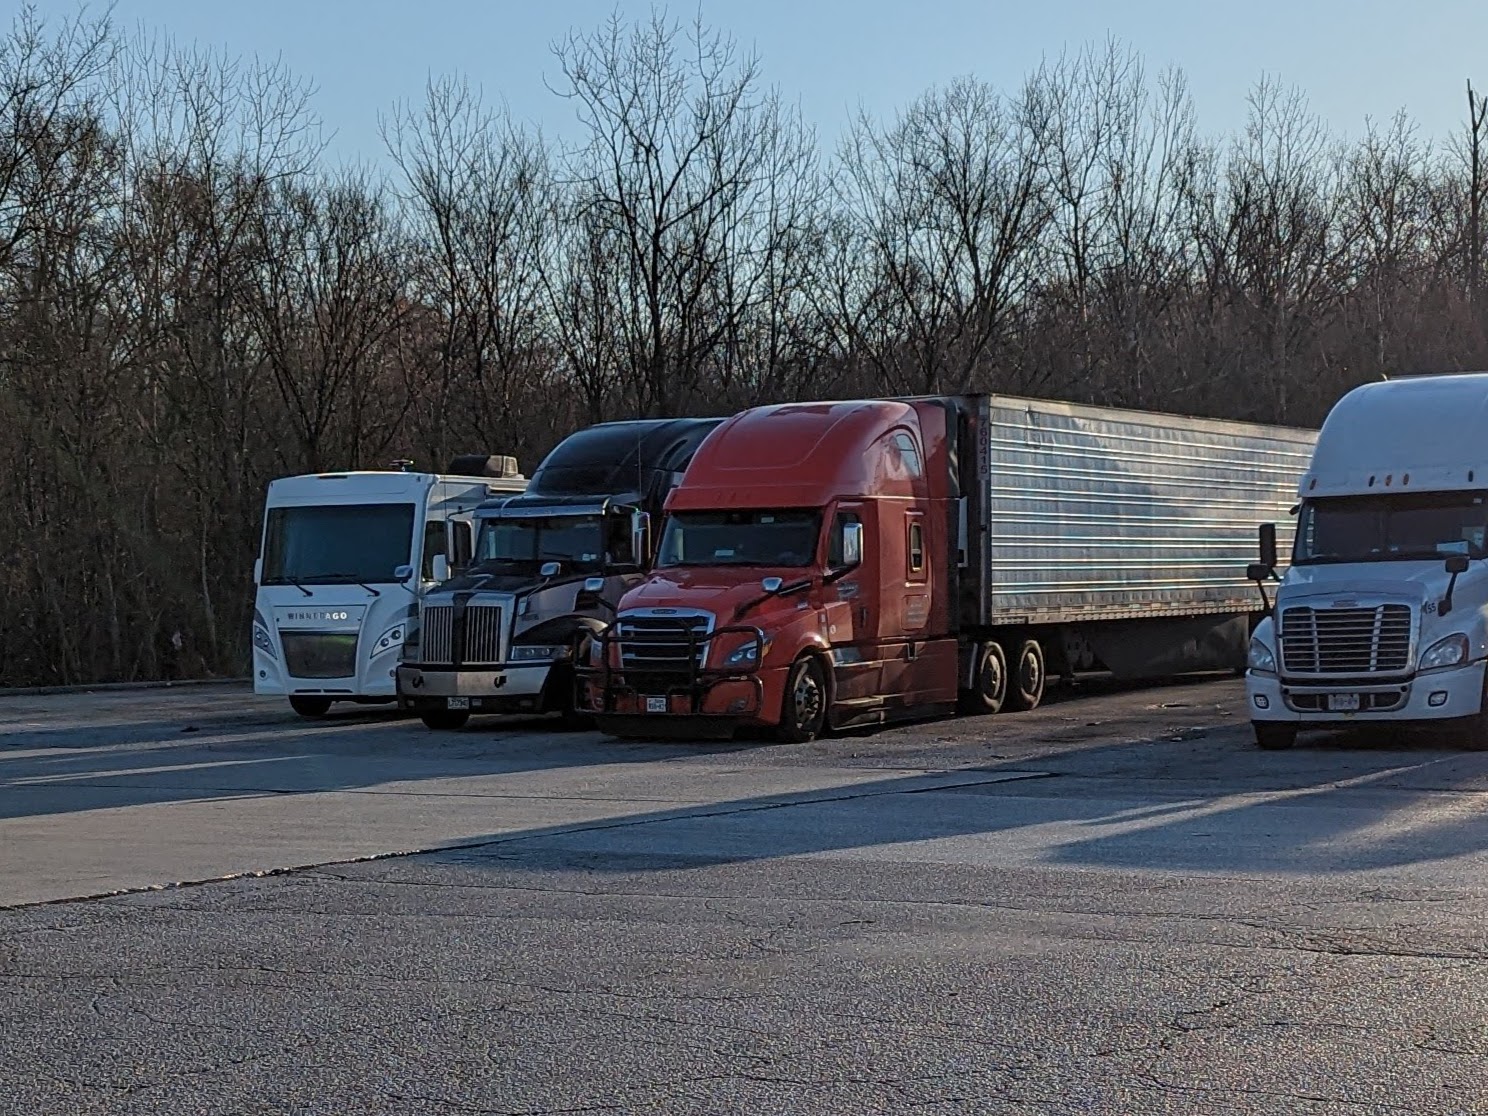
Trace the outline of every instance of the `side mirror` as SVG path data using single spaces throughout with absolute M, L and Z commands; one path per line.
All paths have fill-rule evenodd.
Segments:
M 1252 563 L 1247 566 L 1246 574 L 1247 580 L 1258 582 L 1263 582 L 1270 577 L 1273 571 L 1271 567 L 1269 567 L 1262 563 Z
M 637 565 L 643 567 L 648 566 L 651 558 L 650 541 L 651 528 L 650 515 L 646 512 L 638 510 L 631 515 L 632 555 Z
M 613 610 L 612 605 L 602 597 L 605 586 L 605 578 L 595 576 L 586 578 L 575 598 L 575 609 L 605 608 Z
M 772 594 L 778 592 L 783 584 L 783 579 L 778 576 L 770 576 L 762 579 L 761 586 L 764 591 Z
M 1275 571 L 1278 560 L 1276 529 L 1275 523 L 1264 523 L 1259 526 L 1259 545 L 1260 561 L 1268 571 Z
M 262 558 L 255 559 L 253 570 L 253 578 L 255 586 L 261 584 L 263 564 Z
M 555 577 L 561 572 L 561 564 L 556 561 L 547 561 L 542 564 L 539 571 L 541 577 L 546 579 Z
M 1451 612 L 1453 607 L 1453 594 L 1458 576 L 1470 569 L 1470 560 L 1467 555 L 1459 554 L 1454 554 L 1447 557 L 1444 564 L 1446 572 L 1450 574 L 1450 579 L 1445 593 L 1438 605 L 1438 616 L 1444 616 Z
M 851 569 L 862 563 L 864 531 L 862 522 L 850 522 L 843 525 L 843 569 Z
M 445 555 L 434 555 L 431 564 L 432 579 L 438 584 L 448 580 L 450 576 L 449 562 Z
M 413 577 L 414 571 L 414 567 L 409 564 L 403 564 L 395 568 L 394 572 L 394 578 L 398 581 L 404 583 L 408 582 Z

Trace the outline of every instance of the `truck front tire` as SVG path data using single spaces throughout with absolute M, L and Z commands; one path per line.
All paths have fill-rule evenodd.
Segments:
M 781 719 L 775 733 L 782 742 L 805 743 L 815 739 L 825 724 L 828 698 L 827 681 L 820 661 L 815 655 L 806 655 L 797 660 L 789 673 L 781 710 Z
M 1270 722 L 1251 722 L 1257 746 L 1264 750 L 1285 750 L 1294 747 L 1298 734 L 1298 729 L 1292 724 Z
M 427 728 L 436 731 L 452 731 L 460 729 L 468 722 L 470 715 L 468 711 L 456 710 L 431 710 L 420 713 L 421 720 Z
M 330 709 L 332 702 L 330 698 L 315 696 L 295 695 L 289 697 L 289 703 L 294 712 L 303 717 L 312 719 L 324 716 Z

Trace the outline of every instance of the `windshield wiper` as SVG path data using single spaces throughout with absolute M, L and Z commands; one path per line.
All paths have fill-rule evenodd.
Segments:
M 332 573 L 324 576 L 331 578 L 335 578 L 343 581 L 349 583 L 357 584 L 375 596 L 381 596 L 381 592 L 370 585 L 363 581 L 355 575 L 347 573 Z
M 313 597 L 313 593 L 298 581 L 292 578 L 285 577 L 281 577 L 267 580 L 262 584 L 269 585 L 289 584 L 300 590 L 306 597 Z

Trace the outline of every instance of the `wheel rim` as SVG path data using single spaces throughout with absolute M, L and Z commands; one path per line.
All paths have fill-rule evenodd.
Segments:
M 811 728 L 819 717 L 822 709 L 822 689 L 816 673 L 808 663 L 800 672 L 793 690 L 793 700 L 796 727 L 803 730 Z
M 988 652 L 983 657 L 980 680 L 981 690 L 983 697 L 994 702 L 1000 700 L 1005 686 L 1005 682 L 1001 662 L 995 654 Z
M 1039 655 L 1031 649 L 1025 652 L 1021 666 L 1020 675 L 1020 682 L 1024 693 L 1031 696 L 1039 693 L 1042 687 L 1043 679 L 1043 670 Z

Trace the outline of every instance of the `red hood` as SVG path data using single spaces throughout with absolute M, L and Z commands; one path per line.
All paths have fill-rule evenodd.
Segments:
M 736 609 L 747 602 L 763 597 L 762 579 L 778 575 L 787 586 L 809 575 L 810 570 L 799 568 L 734 567 L 677 567 L 652 571 L 646 580 L 625 594 L 619 604 L 619 610 L 666 607 L 704 610 L 715 614 L 720 625 L 731 623 Z M 806 597 L 806 592 L 796 592 L 779 601 L 763 602 L 740 618 L 740 623 L 783 608 L 794 612 Z

